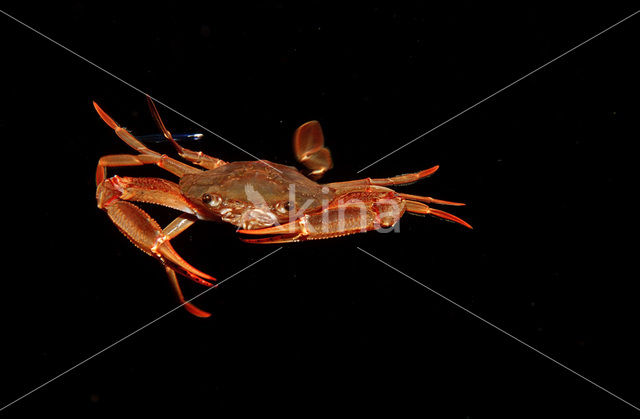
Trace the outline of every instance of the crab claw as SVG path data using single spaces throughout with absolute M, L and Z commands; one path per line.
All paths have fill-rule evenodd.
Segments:
M 104 209 L 114 223 L 129 240 L 146 253 L 159 259 L 164 265 L 168 266 L 198 283 L 208 286 L 212 286 L 211 281 L 215 281 L 215 278 L 195 268 L 185 261 L 174 249 L 164 235 L 159 225 L 144 211 L 133 204 L 126 201 L 112 200 Z
M 458 223 L 470 229 L 473 229 L 473 227 L 465 221 L 458 217 L 454 215 L 444 211 L 432 208 L 422 203 L 408 200 L 404 202 L 406 202 L 406 207 L 409 212 L 420 214 L 426 214 L 450 221 Z
M 181 290 L 174 270 L 170 268 L 165 266 L 166 273 L 175 292 L 181 305 L 190 313 L 198 317 L 205 318 L 210 317 L 212 313 L 200 309 L 191 303 L 185 300 L 183 294 Z
M 440 218 L 454 222 L 458 223 L 470 229 L 474 228 L 469 224 L 460 218 L 447 212 L 431 208 L 428 214 Z
M 184 260 L 174 249 L 168 241 L 165 241 L 157 246 L 155 245 L 150 248 L 151 254 L 159 258 L 164 265 L 168 266 L 197 283 L 210 287 L 214 285 L 209 281 L 216 281 L 215 278 L 197 269 Z

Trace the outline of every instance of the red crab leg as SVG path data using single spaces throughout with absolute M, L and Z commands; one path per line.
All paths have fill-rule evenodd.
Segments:
M 166 273 L 175 292 L 177 296 L 179 301 L 184 307 L 187 311 L 194 315 L 198 317 L 206 318 L 211 316 L 211 313 L 205 311 L 200 309 L 191 303 L 190 303 L 185 300 L 176 276 L 175 271 L 167 266 L 165 266 Z
M 103 208 L 109 204 L 112 200 L 126 200 L 150 203 L 164 206 L 188 213 L 194 214 L 195 210 L 190 205 L 180 192 L 178 184 L 162 178 L 140 177 L 125 177 L 113 176 L 99 184 L 96 192 L 96 196 L 99 208 Z
M 140 155 L 138 156 L 126 154 L 121 154 L 117 155 L 112 155 L 104 156 L 99 159 L 96 171 L 96 186 L 103 182 L 106 177 L 106 167 L 112 167 L 139 166 L 146 164 L 155 164 L 157 160 L 154 156 Z
M 165 126 L 153 101 L 150 96 L 146 95 L 147 103 L 151 113 L 157 125 L 162 132 L 166 139 L 170 141 L 180 156 L 189 161 L 206 168 L 207 169 L 213 169 L 227 163 L 223 161 L 207 155 L 200 151 L 196 152 L 183 147 L 175 141 L 169 130 Z
M 419 172 L 401 175 L 390 178 L 368 178 L 357 180 L 341 182 L 337 182 L 326 184 L 326 186 L 341 190 L 348 189 L 355 187 L 373 185 L 379 186 L 398 185 L 410 183 L 414 182 L 429 176 L 438 170 L 439 166 L 437 165 L 431 168 L 423 170 Z
M 448 201 L 437 199 L 430 197 L 425 197 L 416 195 L 401 193 L 397 193 L 397 195 L 407 200 L 422 201 L 420 202 L 439 204 L 444 205 L 459 206 L 463 206 L 467 204 L 461 203 Z
M 168 225 L 163 229 L 163 233 L 166 237 L 168 241 L 180 234 L 196 222 L 196 218 L 194 215 L 183 213 L 175 219 Z
M 120 126 L 93 101 L 94 107 L 105 123 L 115 131 L 116 135 L 131 147 L 140 153 L 138 156 L 126 155 L 104 156 L 98 166 L 97 178 L 102 178 L 106 177 L 105 167 L 126 166 L 135 166 L 145 164 L 155 164 L 181 178 L 185 173 L 201 173 L 201 170 L 151 150 L 134 137 L 130 132 Z
M 468 228 L 472 229 L 473 227 L 469 224 L 463 220 L 458 217 L 444 211 L 432 208 L 422 203 L 408 200 L 406 202 L 406 207 L 407 211 L 414 213 L 421 214 L 426 214 L 434 216 L 440 218 L 458 223 Z

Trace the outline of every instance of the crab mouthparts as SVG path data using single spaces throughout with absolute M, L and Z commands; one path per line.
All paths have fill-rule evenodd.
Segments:
M 246 211 L 242 214 L 241 221 L 240 225 L 242 230 L 253 230 L 272 226 L 278 223 L 278 219 L 272 212 L 267 209 L 258 208 L 254 208 Z

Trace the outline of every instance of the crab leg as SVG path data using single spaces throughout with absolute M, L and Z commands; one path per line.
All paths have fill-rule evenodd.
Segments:
M 425 197 L 416 195 L 401 193 L 396 194 L 406 200 L 411 200 L 423 202 L 427 203 L 431 203 L 443 205 L 459 206 L 463 206 L 467 204 L 455 202 L 442 200 L 429 197 Z
M 198 317 L 206 318 L 211 316 L 210 313 L 200 309 L 191 303 L 185 300 L 176 276 L 175 271 L 167 266 L 165 268 L 167 275 L 180 303 L 184 306 L 187 311 L 194 315 Z
M 206 168 L 207 169 L 213 169 L 227 163 L 225 161 L 204 154 L 202 151 L 196 152 L 183 147 L 175 141 L 171 133 L 165 126 L 153 101 L 150 96 L 146 95 L 147 103 L 151 113 L 157 125 L 162 132 L 166 139 L 170 141 L 180 156 L 189 161 Z
M 163 229 L 163 233 L 168 241 L 180 234 L 196 222 L 196 217 L 193 215 L 187 213 L 183 213 L 175 219 L 167 226 Z
M 161 205 L 191 214 L 195 214 L 195 211 L 181 193 L 178 184 L 162 178 L 140 177 L 124 177 L 114 176 L 105 180 L 98 185 L 96 195 L 99 208 L 104 209 L 112 200 L 123 200 L 143 202 Z
M 420 214 L 431 215 L 439 218 L 458 223 L 468 228 L 472 229 L 473 227 L 469 224 L 463 220 L 458 217 L 447 212 L 432 208 L 422 203 L 409 200 L 405 201 L 407 211 L 414 213 Z
M 131 147 L 141 154 L 137 156 L 129 155 L 115 155 L 103 157 L 98 165 L 98 169 L 97 178 L 105 179 L 106 175 L 105 167 L 128 166 L 134 166 L 146 164 L 155 164 L 181 178 L 185 173 L 200 173 L 201 170 L 178 161 L 167 156 L 156 152 L 148 148 L 138 140 L 128 131 L 120 126 L 93 101 L 94 107 L 105 123 L 115 131 L 116 135 Z
M 187 173 L 198 173 L 191 170 L 185 170 L 182 163 L 170 158 L 165 155 L 155 155 L 143 154 L 137 155 L 120 154 L 116 155 L 109 155 L 101 157 L 98 163 L 96 171 L 96 185 L 99 185 L 106 177 L 106 167 L 113 167 L 138 166 L 150 164 L 154 164 L 180 177 Z M 184 166 L 199 172 L 201 170 L 184 165 Z M 174 164 L 179 163 L 179 165 Z
M 326 184 L 327 187 L 343 190 L 347 190 L 356 187 L 373 185 L 377 186 L 400 185 L 414 182 L 429 176 L 438 170 L 439 166 L 437 165 L 431 168 L 423 170 L 419 172 L 401 175 L 390 178 L 368 178 L 357 180 L 341 182 L 337 182 Z

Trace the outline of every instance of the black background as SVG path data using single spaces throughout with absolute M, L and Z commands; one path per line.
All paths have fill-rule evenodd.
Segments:
M 636 193 L 638 126 L 638 17 L 634 17 L 359 174 L 359 170 L 635 11 L 632 5 L 489 5 L 478 2 L 330 5 L 325 2 L 234 4 L 230 2 L 145 4 L 76 2 L 38 6 L 3 2 L 3 10 L 260 158 L 292 165 L 291 136 L 297 126 L 310 119 L 320 120 L 336 164 L 324 181 L 390 176 L 442 165 L 436 176 L 401 190 L 469 203 L 451 211 L 475 225 L 473 231 L 428 217 L 404 216 L 398 234 L 367 233 L 334 240 L 291 244 L 198 299 L 197 305 L 214 313 L 207 321 L 176 311 L 0 412 L 21 417 L 39 412 L 108 416 L 165 412 L 212 417 L 223 412 L 360 414 L 386 411 L 455 418 L 588 416 L 631 417 L 639 412 L 358 250 L 362 248 L 638 407 L 639 360 Z M 176 302 L 160 265 L 128 243 L 95 205 L 94 166 L 101 155 L 130 151 L 95 114 L 90 101 L 97 100 L 115 119 L 138 135 L 156 132 L 141 94 L 1 14 L 2 63 L 3 248 L 1 402 L 4 406 L 175 307 Z M 232 226 L 200 222 L 174 241 L 175 248 L 195 266 L 223 280 L 277 248 L 240 243 Z M 210 134 L 199 145 L 205 152 L 229 161 L 253 158 Z M 159 107 L 167 126 L 174 132 L 203 132 L 181 116 Z M 118 174 L 173 177 L 156 167 L 121 169 Z M 177 213 L 145 206 L 164 225 Z M 203 288 L 183 279 L 186 296 L 196 295 Z M 154 148 L 171 153 L 166 143 Z

